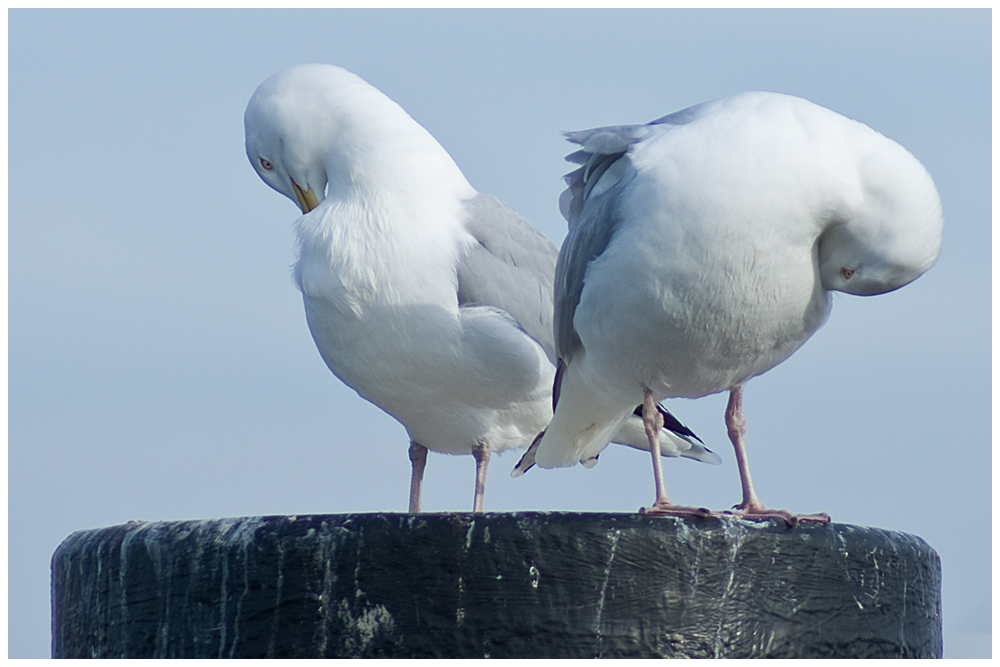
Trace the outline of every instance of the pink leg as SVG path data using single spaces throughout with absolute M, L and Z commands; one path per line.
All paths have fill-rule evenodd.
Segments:
M 666 493 L 662 470 L 659 440 L 659 433 L 663 426 L 663 418 L 657 407 L 652 392 L 648 389 L 644 389 L 643 421 L 650 448 L 653 464 L 654 480 L 656 488 L 656 500 L 651 507 L 639 510 L 643 513 L 666 514 L 680 516 L 709 516 L 708 509 L 680 506 L 672 503 Z
M 794 515 L 784 510 L 767 510 L 757 497 L 752 483 L 746 450 L 743 438 L 746 431 L 746 421 L 742 411 L 742 386 L 737 386 L 730 389 L 730 396 L 725 416 L 728 433 L 734 448 L 741 480 L 743 498 L 742 502 L 734 507 L 736 514 L 747 516 L 779 518 L 785 521 L 789 526 L 793 526 L 800 520 L 814 521 L 824 523 L 830 522 L 827 514 L 807 515 Z
M 661 455 L 659 441 L 659 433 L 663 425 L 663 418 L 656 406 L 652 393 L 648 388 L 644 392 L 643 417 L 644 428 L 649 442 L 653 465 L 654 481 L 656 492 L 656 499 L 653 507 L 669 507 L 673 505 L 666 493 L 662 470 Z
M 422 482 L 428 452 L 427 448 L 415 442 L 411 442 L 409 449 L 409 456 L 412 468 L 410 488 L 409 507 L 409 513 L 420 513 L 421 500 Z
M 486 441 L 481 441 L 472 446 L 472 453 L 476 462 L 476 478 L 473 513 L 482 513 L 483 509 L 483 502 L 488 463 L 491 455 L 491 447 Z
M 726 424 L 729 437 L 734 447 L 742 487 L 743 501 L 734 508 L 751 511 L 763 511 L 764 507 L 757 498 L 752 483 L 743 437 L 746 431 L 746 421 L 742 411 L 742 385 L 730 389 L 730 396 L 725 415 Z

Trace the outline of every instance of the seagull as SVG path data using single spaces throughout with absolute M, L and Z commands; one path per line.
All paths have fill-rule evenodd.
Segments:
M 743 389 L 747 382 L 787 359 L 825 322 L 831 310 L 831 291 L 865 296 L 886 293 L 910 283 L 934 265 L 941 249 L 943 220 L 939 195 L 924 166 L 900 145 L 864 125 L 799 97 L 765 92 L 750 92 L 694 106 L 643 125 L 616 126 L 566 133 L 568 139 L 582 148 L 566 158 L 580 167 L 566 176 L 568 186 L 559 205 L 571 228 L 558 257 L 555 291 L 555 334 L 559 371 L 553 420 L 524 455 L 543 469 L 592 460 L 639 403 L 648 434 L 659 428 L 657 402 L 669 397 L 694 398 L 729 391 L 725 420 L 741 476 L 742 500 L 730 515 L 780 518 L 792 525 L 799 519 L 830 521 L 826 514 L 799 516 L 765 507 L 754 492 L 744 441 Z M 667 497 L 655 439 L 650 438 L 656 497 L 648 512 L 680 515 L 705 514 L 705 509 L 676 505 Z
M 473 511 L 482 512 L 487 465 L 492 452 L 524 447 L 552 419 L 551 395 L 554 378 L 553 287 L 557 251 L 550 241 L 497 197 L 475 191 L 445 149 L 396 103 L 352 72 L 332 65 L 301 65 L 265 80 L 252 95 L 245 112 L 246 150 L 252 166 L 267 185 L 296 202 L 304 214 L 295 222 L 299 255 L 292 275 L 303 296 L 307 322 L 321 356 L 335 376 L 404 425 L 410 440 L 411 477 L 409 511 L 418 513 L 428 449 L 449 454 L 471 454 L 477 462 Z M 683 456 L 711 463 L 721 461 L 688 429 L 658 405 L 667 425 L 657 440 L 664 456 Z M 625 422 L 617 441 L 646 451 L 650 446 L 640 417 Z

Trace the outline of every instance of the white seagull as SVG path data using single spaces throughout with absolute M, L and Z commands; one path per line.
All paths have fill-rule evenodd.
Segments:
M 794 524 L 797 518 L 784 511 L 765 509 L 753 489 L 743 438 L 742 392 L 746 382 L 785 360 L 823 324 L 831 309 L 831 290 L 860 295 L 882 294 L 902 287 L 930 269 L 940 252 L 943 222 L 938 192 L 924 167 L 904 148 L 864 125 L 802 99 L 782 94 L 751 92 L 689 108 L 644 125 L 615 126 L 566 134 L 583 148 L 566 159 L 583 166 L 570 174 L 559 204 L 571 227 L 557 265 L 555 305 L 556 345 L 560 368 L 554 419 L 524 456 L 544 468 L 567 466 L 596 457 L 637 403 L 643 403 L 646 426 L 656 429 L 656 402 L 668 397 L 694 398 L 729 390 L 726 422 L 741 476 L 743 499 L 735 508 L 737 515 L 776 516 Z M 677 514 L 705 512 L 672 504 L 666 494 L 655 440 L 651 440 L 656 497 L 650 511 Z M 826 514 L 801 517 L 828 521 Z
M 551 390 L 554 376 L 553 281 L 557 252 L 552 244 L 501 200 L 473 189 L 444 148 L 397 104 L 357 76 L 336 66 L 312 64 L 297 67 L 263 81 L 249 101 L 245 116 L 247 158 L 266 184 L 298 203 L 304 215 L 296 222 L 299 250 L 293 276 L 303 295 L 308 325 L 323 359 L 337 377 L 404 425 L 411 441 L 410 512 L 419 512 L 422 479 L 428 449 L 451 454 L 472 454 L 476 461 L 474 511 L 481 511 L 489 453 L 526 445 L 551 419 Z M 657 439 L 665 454 L 718 463 L 719 458 L 667 412 L 667 426 Z M 617 440 L 644 450 L 650 448 L 639 417 L 624 427 Z

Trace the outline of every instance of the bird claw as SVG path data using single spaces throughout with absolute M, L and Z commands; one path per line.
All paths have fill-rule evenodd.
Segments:
M 794 528 L 800 521 L 805 522 L 813 522 L 822 524 L 826 524 L 830 522 L 830 517 L 825 513 L 802 515 L 795 515 L 785 510 L 772 510 L 761 507 L 745 508 L 737 505 L 731 510 L 727 510 L 719 513 L 719 514 L 749 519 L 766 519 L 777 518 L 783 520 L 786 524 L 788 528 Z
M 787 511 L 782 510 L 754 509 L 755 510 L 742 509 L 737 506 L 732 510 L 728 510 L 721 512 L 721 514 L 748 519 L 768 519 L 775 518 L 780 519 L 785 522 L 788 528 L 794 528 L 798 522 L 798 518 Z
M 666 515 L 684 517 L 693 516 L 699 518 L 705 518 L 711 515 L 711 511 L 706 508 L 700 508 L 675 505 L 671 503 L 665 503 L 658 501 L 649 507 L 639 509 L 639 514 L 647 514 Z

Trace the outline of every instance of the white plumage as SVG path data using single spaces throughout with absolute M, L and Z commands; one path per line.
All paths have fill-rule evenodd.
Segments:
M 452 454 L 473 454 L 478 462 L 474 509 L 480 510 L 489 453 L 526 445 L 550 421 L 553 375 L 552 284 L 557 252 L 549 241 L 499 199 L 475 191 L 443 147 L 396 103 L 352 73 L 330 65 L 302 65 L 268 79 L 254 92 L 245 114 L 247 155 L 266 184 L 297 202 L 304 214 L 295 224 L 300 248 L 293 275 L 303 295 L 308 324 L 323 359 L 336 376 L 403 424 L 411 440 L 411 511 L 419 511 L 420 488 L 427 449 Z M 680 423 L 661 435 L 665 453 L 718 462 Z M 626 444 L 649 449 L 633 424 Z
M 917 278 L 935 262 L 941 246 L 942 221 L 939 197 L 928 173 L 904 148 L 865 126 L 800 98 L 772 93 L 747 93 L 683 110 L 646 125 L 609 127 L 567 134 L 582 149 L 566 158 L 583 166 L 570 174 L 560 205 L 571 226 L 556 267 L 556 352 L 564 367 L 554 419 L 529 452 L 540 467 L 566 466 L 595 457 L 637 403 L 731 391 L 727 420 L 744 484 L 740 513 L 793 518 L 785 512 L 764 510 L 753 491 L 743 443 L 742 386 L 787 358 L 823 324 L 831 310 L 831 290 L 869 296 L 894 290 Z M 696 510 L 674 506 L 664 492 L 658 457 L 653 456 L 658 510 L 684 513 Z

